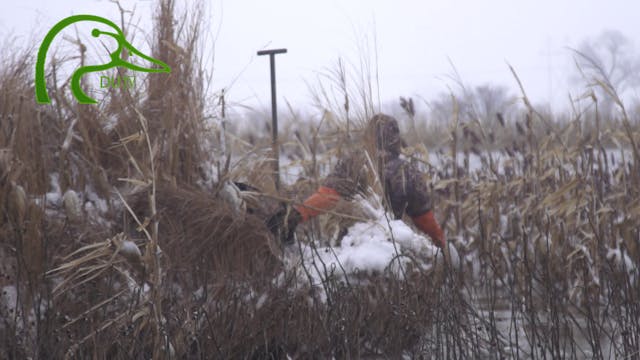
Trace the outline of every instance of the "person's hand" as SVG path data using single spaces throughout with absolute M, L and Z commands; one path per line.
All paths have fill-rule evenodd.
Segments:
M 280 209 L 267 220 L 267 226 L 276 238 L 286 245 L 293 243 L 295 230 L 301 219 L 301 215 L 297 210 L 290 206 L 283 204 Z
M 433 240 L 434 240 L 435 245 L 442 249 L 443 249 L 443 251 L 447 249 L 447 242 L 446 237 L 442 231 L 440 234 L 436 236 Z

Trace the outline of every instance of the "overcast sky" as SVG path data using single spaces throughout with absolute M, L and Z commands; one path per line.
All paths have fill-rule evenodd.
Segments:
M 507 62 L 516 69 L 530 96 L 535 102 L 546 102 L 551 98 L 556 105 L 566 104 L 568 92 L 578 94 L 578 89 L 568 87 L 567 79 L 571 70 L 571 54 L 565 47 L 576 47 L 586 38 L 596 36 L 605 30 L 617 30 L 635 42 L 638 38 L 637 18 L 640 13 L 640 2 L 624 0 L 597 1 L 593 0 L 482 0 L 417 1 L 335 0 L 314 1 L 286 0 L 253 1 L 245 0 L 207 1 L 209 43 L 215 43 L 213 89 L 227 88 L 229 101 L 250 106 L 270 106 L 269 89 L 268 58 L 255 56 L 259 49 L 286 47 L 289 53 L 277 56 L 278 101 L 286 99 L 295 107 L 302 108 L 309 105 L 310 99 L 307 83 L 315 83 L 318 74 L 335 68 L 339 57 L 347 63 L 347 70 L 353 75 L 362 56 L 377 62 L 382 102 L 395 101 L 401 96 L 408 96 L 429 98 L 454 85 L 447 76 L 452 74 L 454 65 L 465 83 L 472 86 L 488 83 L 507 86 L 515 92 L 516 84 L 508 68 Z M 118 21 L 117 6 L 105 0 L 27 0 L 15 1 L 4 0 L 0 17 L 0 34 L 12 34 L 22 41 L 41 38 L 50 27 L 62 18 L 73 14 L 90 13 Z M 135 8 L 143 32 L 151 32 L 151 14 L 156 2 L 147 0 L 122 0 L 121 4 L 128 9 Z

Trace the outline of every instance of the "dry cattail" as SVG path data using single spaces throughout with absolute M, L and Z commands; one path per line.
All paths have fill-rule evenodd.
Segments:
M 135 243 L 128 240 L 124 240 L 121 245 L 118 252 L 122 255 L 128 260 L 134 263 L 140 263 L 142 254 L 139 249 Z
M 4 176 L 10 172 L 12 163 L 12 158 L 13 160 L 11 149 L 5 148 L 4 149 L 0 149 L 0 179 L 4 178 Z
M 463 138 L 466 139 L 468 139 L 470 135 L 469 133 L 470 131 L 466 125 L 462 127 L 463 134 Z
M 67 218 L 72 221 L 77 221 L 81 219 L 82 213 L 79 197 L 77 193 L 74 190 L 68 189 L 63 196 L 63 204 Z
M 405 112 L 410 116 L 413 117 L 415 116 L 415 112 L 414 105 L 412 99 L 412 98 L 405 99 L 404 97 L 400 97 L 400 105 Z
M 19 185 L 14 185 L 11 191 L 9 205 L 9 215 L 14 216 L 14 220 L 18 223 L 22 223 L 25 217 L 27 204 L 27 200 L 25 191 L 23 187 Z
M 134 265 L 140 264 L 142 260 L 142 254 L 137 245 L 132 241 L 128 240 L 124 234 L 120 233 L 112 238 L 111 241 L 117 248 L 117 253 L 121 255 Z
M 498 112 L 497 114 L 496 112 L 496 116 L 499 123 L 504 129 L 505 125 L 505 122 L 502 113 Z
M 469 136 L 471 140 L 471 141 L 474 145 L 482 143 L 478 135 L 473 130 L 469 130 Z

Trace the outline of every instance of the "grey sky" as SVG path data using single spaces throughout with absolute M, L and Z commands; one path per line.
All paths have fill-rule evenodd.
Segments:
M 255 57 L 256 51 L 265 48 L 287 47 L 290 53 L 277 57 L 278 86 L 279 98 L 286 98 L 295 107 L 305 107 L 310 99 L 305 82 L 313 82 L 319 72 L 335 68 L 338 58 L 355 65 L 363 54 L 375 61 L 374 38 L 376 43 L 381 97 L 383 101 L 394 101 L 400 96 L 429 97 L 446 90 L 453 83 L 446 77 L 452 73 L 451 61 L 467 84 L 477 85 L 489 82 L 515 88 L 515 83 L 505 63 L 513 65 L 534 101 L 545 102 L 552 96 L 556 105 L 566 104 L 571 57 L 565 46 L 577 46 L 584 38 L 596 36 L 605 29 L 618 30 L 635 42 L 638 37 L 636 19 L 640 11 L 640 1 L 549 0 L 527 1 L 503 0 L 408 1 L 354 0 L 299 1 L 291 0 L 251 1 L 247 0 L 208 1 L 210 44 L 215 39 L 215 66 L 212 89 L 228 88 L 229 100 L 251 106 L 269 106 L 268 58 Z M 0 34 L 13 34 L 29 40 L 30 33 L 36 39 L 57 21 L 70 14 L 91 13 L 118 20 L 117 7 L 105 0 L 71 0 L 63 1 L 23 0 L 19 2 L 4 0 L 0 17 Z M 150 14 L 155 2 L 144 0 L 122 0 L 122 6 L 130 9 L 135 6 L 143 31 L 150 31 Z M 576 95 L 579 89 L 570 89 Z

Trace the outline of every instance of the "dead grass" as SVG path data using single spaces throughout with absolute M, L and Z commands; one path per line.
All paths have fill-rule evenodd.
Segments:
M 524 113 L 494 129 L 483 128 L 483 121 L 465 121 L 453 107 L 451 121 L 439 136 L 448 147 L 440 153 L 442 164 L 433 167 L 419 143 L 411 143 L 406 155 L 424 169 L 433 185 L 438 215 L 465 260 L 460 268 L 441 278 L 418 272 L 401 281 L 387 274 L 359 275 L 359 285 L 333 277 L 321 286 L 325 299 L 298 279 L 305 276 L 283 266 L 282 250 L 265 227 L 263 219 L 282 200 L 298 201 L 315 187 L 339 153 L 352 150 L 346 145 L 357 137 L 365 115 L 374 110 L 370 83 L 357 91 L 358 102 L 351 99 L 344 67 L 333 75 L 342 90 L 337 104 L 328 105 L 320 120 L 307 130 L 291 126 L 284 138 L 284 155 L 303 164 L 303 180 L 277 195 L 268 174 L 270 162 L 257 141 L 233 139 L 246 156 L 230 161 L 219 161 L 218 179 L 207 179 L 203 167 L 213 164 L 205 146 L 205 100 L 197 45 L 201 19 L 176 18 L 173 1 L 160 1 L 153 47 L 154 56 L 167 60 L 174 71 L 169 75 L 150 76 L 140 93 L 112 93 L 109 102 L 93 108 L 75 105 L 64 88 L 51 90 L 52 106 L 33 105 L 31 50 L 4 57 L 0 70 L 0 282 L 2 289 L 0 320 L 1 358 L 285 358 L 396 358 L 403 357 L 469 358 L 488 357 L 564 358 L 636 356 L 640 342 L 640 310 L 638 306 L 640 238 L 636 220 L 640 212 L 640 160 L 637 155 L 638 131 L 618 99 L 620 119 L 609 122 L 594 111 L 592 124 L 585 126 L 582 112 L 560 124 L 535 110 L 522 91 Z M 224 180 L 242 180 L 256 187 L 240 212 L 222 196 Z M 62 195 L 70 188 L 82 194 L 81 216 L 74 218 L 53 195 L 50 175 L 57 172 Z M 311 228 L 303 240 L 325 238 L 328 232 L 337 232 L 335 223 Z M 507 308 L 513 325 L 508 332 L 499 326 L 500 313 Z M 90 192 L 105 201 L 105 211 L 96 216 L 87 203 L 96 208 L 101 201 L 87 198 Z M 473 170 L 470 157 L 478 155 L 483 166 Z M 611 143 L 621 155 L 614 161 L 611 157 Z M 605 80 L 598 83 L 616 96 Z M 115 127 L 104 125 L 115 118 Z M 496 142 L 498 134 L 508 140 Z

